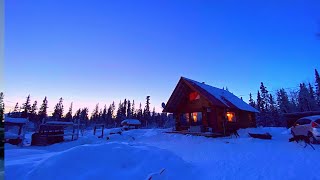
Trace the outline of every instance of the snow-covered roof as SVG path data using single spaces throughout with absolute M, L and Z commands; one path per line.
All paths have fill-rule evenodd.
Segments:
M 209 93 L 226 106 L 230 108 L 229 103 L 233 104 L 233 105 L 242 110 L 252 112 L 258 112 L 256 113 L 260 112 L 254 108 L 236 96 L 232 93 L 228 91 L 221 89 L 202 83 L 186 78 L 183 78 L 186 80 L 192 83 L 193 83 Z
M 4 121 L 7 122 L 11 123 L 15 123 L 24 124 L 28 122 L 28 119 L 24 118 L 16 118 L 6 117 Z
M 309 116 L 301 118 L 302 119 L 309 119 L 313 121 L 319 120 L 320 119 L 320 115 L 315 115 L 313 116 Z
M 129 125 L 141 125 L 141 122 L 139 120 L 135 119 L 125 119 L 127 120 L 123 120 L 121 123 L 121 125 L 125 124 L 126 123 Z
M 48 121 L 44 124 L 55 125 L 73 125 L 73 122 L 69 122 L 55 121 Z

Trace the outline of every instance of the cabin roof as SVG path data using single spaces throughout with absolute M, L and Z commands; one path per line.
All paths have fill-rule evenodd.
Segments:
M 206 98 L 212 105 L 228 108 L 239 109 L 245 111 L 253 112 L 258 113 L 259 111 L 254 108 L 236 96 L 232 93 L 228 91 L 208 85 L 204 83 L 200 83 L 200 82 L 183 77 L 181 77 L 181 78 L 175 90 L 172 94 L 168 102 L 164 111 L 168 111 L 167 107 L 172 106 L 172 102 L 174 98 L 177 94 L 176 92 L 179 87 L 178 86 L 183 86 L 180 84 L 184 83 L 188 84 L 190 86 L 200 94 Z

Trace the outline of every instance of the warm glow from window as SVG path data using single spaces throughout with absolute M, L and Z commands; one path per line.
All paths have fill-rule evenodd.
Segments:
M 200 99 L 200 95 L 196 92 L 193 92 L 189 94 L 189 100 L 192 101 L 199 99 Z
M 236 120 L 235 113 L 233 112 L 227 112 L 226 114 L 228 122 L 235 122 Z
M 197 113 L 192 113 L 192 115 L 194 122 L 197 122 Z

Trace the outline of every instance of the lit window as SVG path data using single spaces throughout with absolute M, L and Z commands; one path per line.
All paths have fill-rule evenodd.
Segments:
M 200 112 L 194 112 L 190 114 L 192 115 L 191 116 L 193 120 L 193 122 L 198 123 L 196 122 L 201 122 L 202 118 L 202 113 Z
M 228 112 L 226 113 L 227 119 L 227 121 L 230 122 L 236 122 L 236 117 L 234 112 Z
M 199 99 L 200 99 L 200 95 L 196 92 L 193 92 L 189 94 L 189 100 L 192 101 Z

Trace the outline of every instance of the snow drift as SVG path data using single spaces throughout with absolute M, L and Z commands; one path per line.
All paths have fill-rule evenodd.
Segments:
M 15 168 L 19 169 L 18 164 L 13 167 L 9 167 L 6 171 L 7 179 L 31 179 L 35 180 L 46 179 L 48 180 L 59 179 L 133 179 L 142 180 L 147 178 L 151 174 L 159 171 L 164 168 L 165 172 L 162 179 L 179 179 L 187 174 L 192 180 L 192 166 L 188 163 L 184 161 L 179 157 L 169 151 L 149 146 L 130 145 L 125 143 L 108 143 L 106 144 L 82 145 L 55 154 L 42 161 L 26 174 L 19 174 L 12 172 Z

